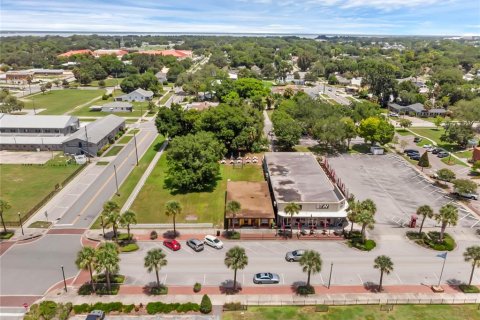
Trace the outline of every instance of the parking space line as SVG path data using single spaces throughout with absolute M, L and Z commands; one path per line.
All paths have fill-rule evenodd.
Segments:
M 359 278 L 362 285 L 364 284 L 363 280 L 359 274 L 357 274 L 358 278 Z
M 398 274 L 396 273 L 398 272 L 394 272 L 394 273 L 398 280 L 400 284 L 404 284 L 403 283 Z
M 282 279 L 282 283 L 284 286 L 285 282 L 285 278 L 283 273 L 281 275 Z
M 245 284 L 245 275 L 246 274 L 242 273 L 242 284 Z
M 204 274 L 203 281 L 203 285 L 205 285 L 206 281 L 206 274 Z
M 320 274 L 320 280 L 321 278 L 322 285 L 326 285 L 325 284 L 322 274 L 320 272 L 319 276 Z
M 164 279 L 163 284 L 166 285 L 167 279 L 168 274 L 165 274 L 165 278 Z

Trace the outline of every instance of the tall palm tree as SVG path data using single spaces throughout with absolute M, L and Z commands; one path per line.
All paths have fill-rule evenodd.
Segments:
M 157 282 L 157 287 L 160 288 L 159 273 L 159 271 L 162 267 L 167 265 L 167 262 L 165 253 L 159 248 L 155 248 L 157 249 L 152 249 L 147 252 L 147 254 L 144 259 L 144 265 L 146 269 L 147 267 L 148 272 L 150 272 L 155 271 Z
M 118 204 L 113 201 L 109 201 L 103 204 L 103 210 L 101 214 L 102 216 L 102 224 L 103 222 L 102 228 L 106 227 L 107 226 L 112 225 L 113 230 L 114 234 L 114 238 L 116 241 L 117 235 L 117 230 L 119 219 L 119 214 L 120 208 Z
M 285 213 L 289 215 L 291 219 L 292 220 L 293 220 L 293 216 L 299 213 L 301 209 L 301 207 L 299 204 L 292 202 L 291 202 L 287 204 L 284 209 Z M 292 224 L 292 221 L 289 223 Z
M 365 243 L 366 239 L 366 228 L 373 229 L 375 221 L 374 216 L 370 211 L 366 210 L 361 210 L 356 217 L 356 222 L 360 224 L 361 224 L 361 229 L 362 243 Z
M 88 270 L 90 275 L 92 291 L 95 292 L 95 286 L 93 276 L 93 270 L 94 270 L 96 266 L 97 260 L 96 250 L 94 248 L 90 247 L 84 247 L 77 253 L 77 258 L 75 262 L 78 268 L 82 270 Z
M 241 208 L 241 204 L 238 202 L 234 200 L 227 202 L 226 209 L 227 213 L 231 214 L 232 216 L 232 228 L 234 232 L 235 230 L 234 219 L 236 218 L 236 214 L 237 214 L 240 212 Z
M 393 266 L 393 262 L 392 262 L 390 257 L 383 255 L 382 255 L 375 258 L 374 263 L 374 268 L 376 269 L 380 269 L 381 274 L 380 275 L 380 279 L 378 291 L 382 291 L 383 277 L 384 273 L 388 275 L 394 269 Z
M 367 199 L 361 202 L 361 204 L 362 208 L 370 212 L 374 215 L 376 213 L 377 209 L 376 204 L 371 199 Z
M 123 227 L 127 227 L 127 231 L 128 239 L 130 239 L 130 225 L 134 224 L 138 224 L 137 223 L 136 213 L 134 211 L 128 210 L 121 215 L 120 219 L 120 223 Z
M 467 248 L 463 255 L 466 262 L 472 262 L 472 269 L 469 281 L 469 285 L 471 285 L 475 268 L 476 267 L 480 267 L 480 246 L 472 246 Z
M 173 200 L 169 200 L 171 201 L 166 202 L 165 207 L 165 214 L 168 216 L 172 216 L 173 220 L 174 233 L 174 237 L 176 237 L 176 216 L 181 214 L 182 212 L 182 208 L 181 204 L 177 201 Z
M 315 274 L 320 272 L 322 267 L 322 260 L 320 255 L 317 251 L 311 250 L 306 250 L 300 259 L 299 263 L 302 268 L 303 272 L 307 272 L 308 276 L 307 277 L 307 286 L 310 286 L 310 282 L 311 274 Z
M 419 233 L 421 236 L 424 223 L 427 217 L 431 219 L 434 215 L 433 209 L 428 205 L 424 205 L 422 206 L 421 206 L 417 209 L 416 214 L 423 217 L 421 223 Z
M 107 289 L 110 293 L 111 289 L 111 275 L 117 273 L 119 270 L 119 263 L 120 259 L 119 258 L 118 249 L 116 244 L 109 242 L 107 242 L 100 245 L 96 253 L 96 262 L 97 260 L 96 269 L 99 272 L 103 272 L 105 276 L 107 284 Z
M 356 217 L 360 211 L 361 207 L 361 202 L 357 200 L 356 202 L 355 199 L 349 199 L 348 202 L 349 206 L 347 210 L 347 217 L 351 224 L 350 234 L 351 233 L 353 232 L 353 226 L 357 221 Z
M 3 215 L 5 211 L 11 208 L 11 206 L 8 201 L 0 199 L 0 217 L 1 221 L 4 231 L 4 233 L 7 233 L 6 225 L 5 224 Z
M 230 269 L 234 269 L 234 275 L 233 290 L 235 291 L 236 290 L 237 280 L 236 282 L 237 276 L 237 270 L 240 269 L 244 269 L 248 264 L 248 258 L 243 247 L 235 246 L 226 252 L 226 253 L 224 261 L 225 265 Z
M 443 240 L 446 227 L 449 225 L 455 226 L 457 224 L 458 220 L 458 209 L 454 206 L 452 204 L 448 204 L 441 207 L 439 213 L 435 216 L 435 220 L 440 223 L 441 223 L 441 230 L 439 240 L 441 243 Z

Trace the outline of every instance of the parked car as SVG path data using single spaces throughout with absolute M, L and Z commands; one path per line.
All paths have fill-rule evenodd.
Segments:
M 414 140 L 415 143 L 418 143 L 422 141 L 422 138 L 418 137 L 415 137 Z
M 391 117 L 398 117 L 399 116 L 398 113 L 392 112 L 390 112 L 389 115 Z
M 286 253 L 285 259 L 290 262 L 297 261 L 301 260 L 300 259 L 303 255 L 305 251 L 306 250 L 294 250 L 296 251 L 291 251 Z
M 465 198 L 473 200 L 478 200 L 479 196 L 477 193 L 464 193 L 454 192 L 455 195 Z
M 253 282 L 256 284 L 276 284 L 280 282 L 280 279 L 278 274 L 270 273 L 258 273 L 254 275 Z
M 416 160 L 416 161 L 420 160 L 420 156 L 421 158 L 420 154 L 410 154 L 409 157 L 411 160 Z
M 103 320 L 105 317 L 105 312 L 100 310 L 93 310 L 87 315 L 86 320 Z
M 198 252 L 204 250 L 204 243 L 197 239 L 194 238 L 192 239 L 187 240 L 186 244 L 195 251 Z
M 404 152 L 404 154 L 408 154 L 407 155 L 411 153 L 418 153 L 419 155 L 419 151 L 414 149 L 405 149 Z
M 214 248 L 218 249 L 222 249 L 223 247 L 223 242 L 219 240 L 219 239 L 212 235 L 206 235 L 204 239 L 204 243 Z
M 174 239 L 163 240 L 164 247 L 165 246 L 170 249 L 174 251 L 177 251 L 181 249 L 181 246 L 179 242 Z
M 445 151 L 441 151 L 437 153 L 437 157 L 442 158 L 448 157 L 449 155 L 449 153 Z
M 444 151 L 440 148 L 435 148 L 432 150 L 432 154 L 437 154 L 442 151 Z

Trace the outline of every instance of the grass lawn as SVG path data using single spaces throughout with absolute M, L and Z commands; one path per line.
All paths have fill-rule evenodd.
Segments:
M 114 146 L 104 155 L 102 156 L 106 157 L 115 156 L 122 150 L 123 146 Z
M 480 319 L 480 312 L 477 305 L 398 305 L 394 306 L 392 311 L 388 312 L 380 310 L 380 306 L 376 305 L 358 305 L 354 306 L 330 306 L 328 312 L 315 312 L 315 306 L 299 307 L 295 306 L 275 307 L 249 307 L 247 311 L 224 312 L 222 319 L 227 320 L 258 320 L 281 319 L 298 320 L 302 319 L 323 320 L 342 320 L 346 319 L 351 320 L 405 320 L 422 319 L 447 320 Z
M 86 103 L 95 98 L 102 96 L 105 92 L 105 90 L 85 90 L 66 89 L 62 90 L 55 90 L 49 91 L 44 94 L 38 94 L 27 99 L 25 99 L 25 109 L 33 109 L 33 105 L 37 109 L 47 109 L 39 113 L 43 115 L 61 115 L 71 110 L 77 106 Z
M 90 116 L 101 117 L 106 116 L 113 113 L 107 112 L 95 111 L 91 111 L 90 108 L 92 106 L 100 106 L 109 103 L 114 102 L 113 97 L 110 97 L 106 100 L 101 99 L 94 102 L 79 109 L 72 113 L 73 115 L 80 116 Z M 147 111 L 148 102 L 132 102 L 133 108 L 133 112 L 118 112 L 113 114 L 122 117 L 140 117 L 143 113 Z M 114 97 L 124 93 L 119 90 L 115 90 L 113 94 Z
M 460 161 L 453 157 L 446 157 L 441 159 L 442 162 L 448 165 L 456 165 L 467 166 L 466 164 Z
M 402 129 L 396 129 L 396 131 L 395 129 L 396 133 L 402 136 L 406 136 L 413 135 L 412 133 L 406 130 Z
M 116 84 L 120 85 L 121 81 L 122 83 L 123 78 L 109 78 L 104 80 L 105 82 L 105 86 L 108 87 L 112 87 L 118 85 Z M 95 80 L 97 81 L 92 81 L 89 85 L 89 86 L 93 86 L 97 87 L 99 86 L 98 82 L 100 81 Z
M 433 128 L 410 128 L 410 130 L 420 135 L 428 138 L 436 142 L 438 146 L 450 152 L 454 152 L 460 150 L 457 145 L 444 142 L 441 141 L 440 138 L 444 132 L 443 128 L 437 130 Z
M 163 95 L 159 102 L 159 105 L 161 105 L 165 104 L 168 99 L 173 95 L 173 92 L 171 91 L 167 93 L 168 94 Z
M 467 151 L 463 151 L 454 153 L 457 157 L 462 158 L 468 159 L 472 159 L 473 155 L 473 151 L 471 150 L 465 150 Z
M 62 182 L 79 167 L 76 165 L 60 166 L 38 165 L 27 166 L 19 164 L 2 164 L 0 167 L 0 198 L 9 202 L 12 208 L 5 212 L 5 220 L 10 221 L 17 222 L 18 218 L 17 213 L 19 212 L 23 215 L 31 209 L 54 189 L 56 184 Z
M 262 169 L 260 165 L 247 165 L 242 168 L 234 168 L 228 165 L 220 165 L 221 171 L 221 180 L 219 180 L 214 190 L 210 192 L 195 192 L 183 194 L 172 195 L 169 190 L 164 188 L 165 173 L 167 166 L 166 155 L 164 154 L 146 182 L 132 206 L 132 210 L 138 214 L 137 218 L 139 223 L 166 223 L 171 222 L 171 218 L 167 217 L 164 213 L 164 207 L 166 202 L 174 199 L 180 202 L 183 207 L 183 212 L 181 216 L 177 217 L 177 222 L 208 222 L 223 225 L 223 220 L 225 196 L 227 179 L 234 181 L 264 181 Z M 189 221 L 185 219 L 188 215 L 196 215 L 197 221 Z
M 121 139 L 117 141 L 117 143 L 122 144 L 127 144 L 133 137 L 133 135 L 124 135 Z
M 120 196 L 114 196 L 111 200 L 115 201 L 121 207 L 122 207 L 135 187 L 138 182 L 157 152 L 161 147 L 164 141 L 165 140 L 163 136 L 158 136 L 151 146 L 139 161 L 139 165 L 135 167 L 125 181 L 121 185 L 119 190 Z M 100 221 L 99 219 L 93 224 L 92 228 L 100 228 Z

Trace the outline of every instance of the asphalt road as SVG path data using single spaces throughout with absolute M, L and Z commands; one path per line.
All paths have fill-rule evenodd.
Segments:
M 347 247 L 342 241 L 233 241 L 225 243 L 225 248 L 218 250 L 208 247 L 202 252 L 196 253 L 185 245 L 185 241 L 180 241 L 182 249 L 174 253 L 159 243 L 146 242 L 140 244 L 142 250 L 132 253 L 121 255 L 120 273 L 127 276 L 126 284 L 145 285 L 155 281 L 155 273 L 149 274 L 143 266 L 143 260 L 148 249 L 161 247 L 167 255 L 168 265 L 160 270 L 160 280 L 167 285 L 192 285 L 197 282 L 207 285 L 220 285 L 233 280 L 233 272 L 225 266 L 223 260 L 228 249 L 236 245 L 244 247 L 249 259 L 248 267 L 238 271 L 238 281 L 244 286 L 257 286 L 252 283 L 253 274 L 260 272 L 274 272 L 280 275 L 282 285 L 290 285 L 296 282 L 306 280 L 306 276 L 297 262 L 287 262 L 284 258 L 287 251 L 298 249 L 314 249 L 321 253 L 323 264 L 322 273 L 312 276 L 312 284 L 327 285 L 331 263 L 334 263 L 331 285 L 365 285 L 369 283 L 378 283 L 379 273 L 373 266 L 373 261 L 378 255 L 385 254 L 391 257 L 394 263 L 394 272 L 385 277 L 385 285 L 400 285 L 437 284 L 443 260 L 437 257 L 438 252 L 422 248 L 405 240 L 403 236 L 404 229 L 401 233 L 394 231 L 384 237 L 386 241 L 379 241 L 377 248 L 370 252 L 362 252 Z M 474 241 L 458 241 L 459 247 L 448 255 L 444 272 L 442 283 L 455 283 L 467 281 L 472 265 L 463 261 L 462 254 L 466 246 L 473 245 Z M 474 283 L 480 283 L 480 272 L 474 276 Z

